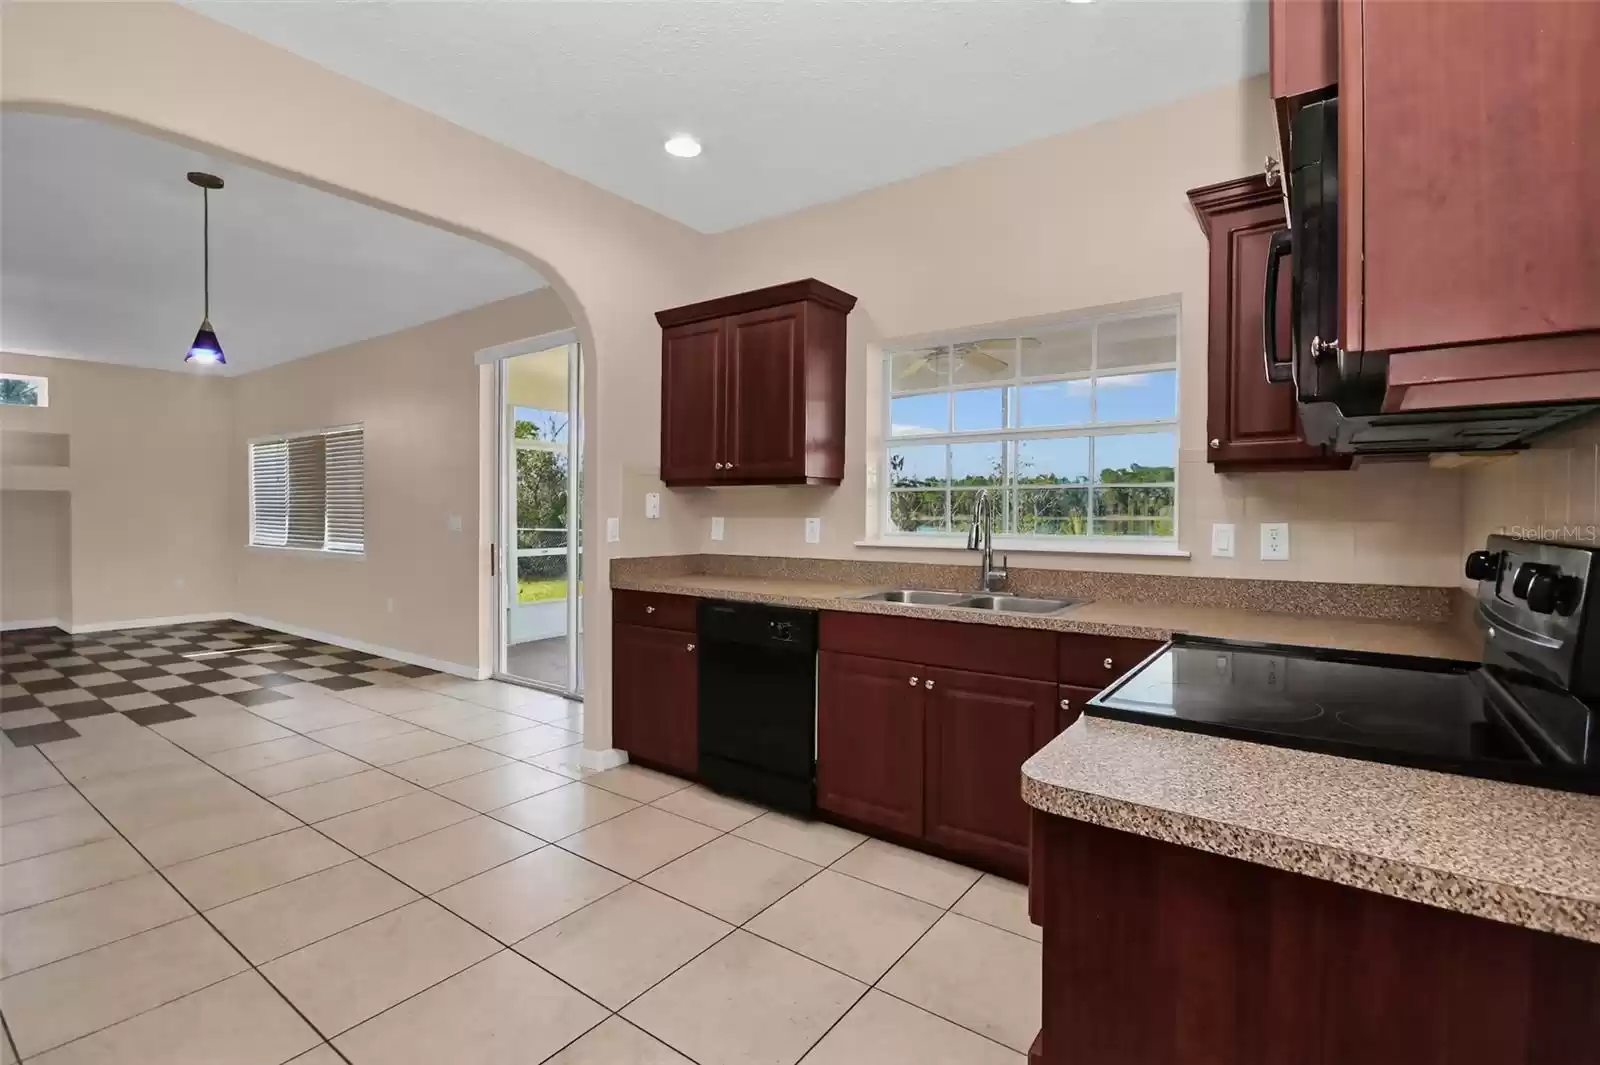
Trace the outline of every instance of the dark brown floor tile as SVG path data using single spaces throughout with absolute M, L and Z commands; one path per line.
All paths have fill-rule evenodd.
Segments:
M 410 664 L 403 664 L 388 671 L 397 675 L 409 678 L 417 678 L 434 675 L 438 672 L 428 668 Z
M 60 705 L 52 708 L 57 717 L 63 720 L 73 720 L 119 712 L 115 708 L 104 702 L 100 698 L 87 701 Z
M 369 686 L 369 682 L 348 676 L 337 675 L 332 677 L 316 680 L 311 682 L 328 689 L 337 691 Z
M 138 724 L 146 726 L 194 717 L 192 713 L 176 705 L 163 705 L 146 707 L 124 712 L 124 716 Z
M 254 706 L 289 700 L 291 696 L 263 688 L 254 690 L 230 693 L 224 697 L 247 706 Z
M 68 724 L 62 721 L 52 722 L 2 730 L 9 741 L 18 747 L 38 745 L 76 737 L 81 735 Z

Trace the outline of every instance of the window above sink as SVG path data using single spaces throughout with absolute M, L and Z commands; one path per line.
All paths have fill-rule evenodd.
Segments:
M 870 463 L 876 534 L 864 545 L 960 546 L 981 492 L 989 491 L 995 504 L 996 549 L 1182 555 L 1177 543 L 1178 447 L 1178 308 L 1165 307 L 976 335 L 958 335 L 885 349 L 882 359 L 881 447 Z

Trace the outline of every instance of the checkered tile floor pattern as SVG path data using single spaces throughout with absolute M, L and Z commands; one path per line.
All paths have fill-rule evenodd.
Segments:
M 378 672 L 418 679 L 435 671 L 314 640 L 231 620 L 73 635 L 58 629 L 16 630 L 0 634 L 0 728 L 14 746 L 30 746 L 78 737 L 72 721 L 114 713 L 145 726 L 193 717 L 185 703 L 220 696 L 244 706 L 258 706 L 290 698 L 276 689 L 304 681 L 336 692 L 372 685 Z

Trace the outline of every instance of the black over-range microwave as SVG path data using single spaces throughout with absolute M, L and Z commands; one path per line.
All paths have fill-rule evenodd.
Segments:
M 1340 452 L 1380 455 L 1483 451 L 1516 447 L 1559 424 L 1595 411 L 1593 402 L 1552 405 L 1503 405 L 1384 413 L 1390 352 L 1348 351 L 1339 344 L 1339 100 L 1335 97 L 1303 105 L 1290 119 L 1289 162 L 1285 169 L 1290 228 L 1274 235 L 1266 266 L 1263 350 L 1268 381 L 1294 384 L 1298 398 L 1303 432 L 1309 443 L 1327 445 Z M 1291 352 L 1277 351 L 1278 276 L 1283 258 L 1291 252 Z

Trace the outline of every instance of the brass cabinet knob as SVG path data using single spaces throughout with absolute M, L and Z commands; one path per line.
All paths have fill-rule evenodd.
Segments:
M 1060 708 L 1063 710 L 1071 710 L 1070 700 L 1066 699 L 1062 699 L 1060 702 Z
M 688 643 L 686 646 L 686 650 L 689 652 L 694 652 L 696 645 L 693 643 Z
M 1220 438 L 1212 438 L 1209 443 L 1210 448 L 1215 449 L 1220 449 Z
M 909 685 L 915 687 L 919 682 L 919 678 L 915 676 L 911 676 L 909 680 Z
M 1104 667 L 1109 670 L 1114 668 L 1113 659 L 1108 657 L 1104 661 Z
M 928 679 L 925 683 L 925 688 L 930 690 L 934 688 L 935 684 L 934 679 Z
M 647 605 L 645 608 L 647 614 L 653 614 L 657 608 L 653 605 Z
M 723 463 L 719 462 L 714 463 L 715 468 L 719 470 L 723 469 Z

